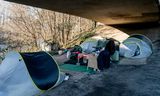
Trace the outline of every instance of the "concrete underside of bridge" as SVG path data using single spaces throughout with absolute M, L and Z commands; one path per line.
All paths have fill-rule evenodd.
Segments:
M 8 1 L 28 5 L 36 7 L 43 8 L 55 11 L 71 14 L 82 17 L 90 19 L 110 25 L 117 24 L 121 24 L 138 23 L 151 22 L 155 22 L 159 21 L 159 1 L 157 0 L 5 0 Z

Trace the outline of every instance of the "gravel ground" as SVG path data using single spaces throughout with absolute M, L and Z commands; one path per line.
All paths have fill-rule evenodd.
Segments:
M 67 72 L 71 74 L 71 76 L 69 80 L 64 82 L 59 86 L 49 91 L 45 92 L 42 96 L 160 96 L 160 50 L 158 50 L 147 60 L 147 64 L 143 65 L 122 65 L 112 64 L 112 65 L 109 69 L 104 71 L 105 72 L 98 72 L 94 74 L 81 73 L 77 72 Z
M 154 52 L 151 57 L 148 58 L 145 65 L 139 65 L 137 60 L 130 62 L 127 62 L 130 64 L 126 65 L 121 64 L 123 65 L 112 64 L 112 66 L 108 69 L 103 72 L 98 72 L 94 74 L 81 73 L 77 72 L 66 72 L 71 74 L 71 76 L 69 80 L 62 83 L 62 84 L 55 88 L 49 91 L 45 92 L 42 96 L 160 96 L 160 52 L 159 31 L 159 27 L 158 27 L 154 29 L 152 28 L 139 30 L 133 30 L 132 28 L 133 32 L 131 33 L 137 32 L 137 31 L 141 33 L 141 31 L 151 38 L 154 43 L 154 48 L 155 46 Z M 102 33 L 106 33 L 104 32 L 100 32 L 106 30 L 106 28 L 104 28 L 104 29 L 97 32 Z M 115 33 L 118 33 L 115 29 Z M 133 65 L 132 64 L 134 63 L 133 62 L 137 64 Z

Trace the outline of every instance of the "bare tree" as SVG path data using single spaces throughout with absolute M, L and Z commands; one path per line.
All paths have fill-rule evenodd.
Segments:
M 66 47 L 68 43 L 69 42 L 74 40 L 78 34 L 80 34 L 94 28 L 95 26 L 95 22 L 90 20 L 78 17 L 60 13 L 43 9 L 40 9 L 26 6 L 22 5 L 12 5 L 10 8 L 10 12 L 9 21 L 7 24 L 7 29 L 9 30 L 10 34 L 10 38 L 12 39 L 13 43 L 16 43 L 17 41 L 17 46 L 23 47 L 22 49 L 33 51 L 41 50 L 40 46 L 42 42 L 46 44 L 47 45 L 52 45 L 52 46 L 56 44 L 60 46 L 58 47 Z M 28 49 L 25 48 L 27 47 Z

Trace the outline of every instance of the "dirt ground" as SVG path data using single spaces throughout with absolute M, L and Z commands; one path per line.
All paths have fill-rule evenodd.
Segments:
M 140 66 L 139 61 L 136 61 L 128 62 L 127 61 L 128 65 L 120 64 L 122 65 L 115 64 L 111 64 L 110 68 L 102 72 L 97 72 L 94 74 L 85 73 L 77 72 L 66 71 L 66 73 L 68 73 L 71 75 L 68 81 L 65 81 L 61 84 L 55 88 L 48 91 L 42 94 L 41 96 L 160 96 L 160 41 L 159 28 L 157 32 L 157 30 L 154 30 L 156 31 L 150 30 L 157 33 L 153 33 L 148 35 L 148 36 L 152 37 L 152 41 L 154 45 L 154 53 L 145 61 L 145 65 L 141 64 Z M 63 56 L 54 56 L 58 64 L 62 64 L 62 62 L 66 61 L 66 55 L 61 55 Z M 131 65 L 129 64 L 134 64 L 132 63 L 136 63 L 135 65 Z M 151 36 L 153 35 L 157 35 L 155 36 Z
M 69 80 L 64 82 L 59 86 L 49 91 L 45 92 L 42 96 L 160 96 L 160 53 L 158 48 L 157 51 L 147 60 L 147 64 L 143 65 L 122 65 L 112 64 L 112 65 L 109 69 L 104 71 L 105 72 L 98 72 L 94 74 L 83 73 L 75 72 L 67 72 L 71 74 L 71 76 Z
M 69 80 L 62 83 L 62 84 L 55 88 L 42 94 L 42 96 L 160 96 L 160 42 L 159 37 L 160 39 L 159 31 L 160 31 L 159 27 L 145 29 L 147 28 L 145 26 L 144 29 L 134 29 L 128 30 L 132 32 L 132 31 L 136 32 L 143 33 L 147 36 L 152 39 L 152 41 L 154 44 L 154 53 L 147 60 L 145 65 L 138 65 L 137 61 L 128 62 L 129 64 L 127 65 L 122 65 L 112 64 L 111 67 L 103 72 L 98 72 L 94 74 L 81 73 L 77 72 L 67 72 L 71 74 L 71 76 Z M 106 27 L 104 30 L 102 27 L 102 30 L 97 32 L 101 33 L 105 33 L 100 31 L 106 31 Z M 133 64 L 133 62 L 137 64 L 133 65 L 128 65 L 131 63 Z

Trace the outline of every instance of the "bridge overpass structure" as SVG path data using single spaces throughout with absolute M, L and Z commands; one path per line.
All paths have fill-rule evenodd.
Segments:
M 123 24 L 143 23 L 150 22 L 159 22 L 160 20 L 160 0 L 4 0 L 7 1 L 23 4 L 41 8 L 47 9 L 64 13 L 66 13 L 82 17 L 94 20 L 108 25 Z

